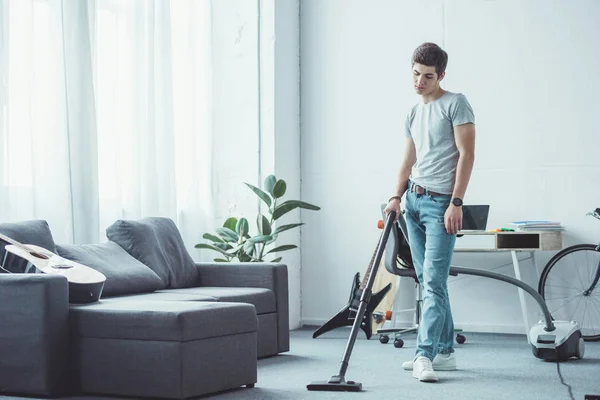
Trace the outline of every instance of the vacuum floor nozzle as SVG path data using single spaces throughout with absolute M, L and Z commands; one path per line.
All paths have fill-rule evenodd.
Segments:
M 328 381 L 314 381 L 307 385 L 307 389 L 310 391 L 325 391 L 348 392 L 360 392 L 362 389 L 362 383 L 359 382 L 340 380 L 339 377 L 333 377 Z

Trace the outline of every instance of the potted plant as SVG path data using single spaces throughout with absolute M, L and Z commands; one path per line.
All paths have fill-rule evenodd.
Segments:
M 239 218 L 232 217 L 228 218 L 221 227 L 216 230 L 216 234 L 205 233 L 202 237 L 212 243 L 202 243 L 195 245 L 195 248 L 213 250 L 221 254 L 221 257 L 215 258 L 214 261 L 221 262 L 230 262 L 237 259 L 241 262 L 281 262 L 282 256 L 269 260 L 264 260 L 269 254 L 281 252 L 297 248 L 295 244 L 272 246 L 281 232 L 299 227 L 305 223 L 294 223 L 276 226 L 276 221 L 287 213 L 297 208 L 301 208 L 309 210 L 320 210 L 320 207 L 298 200 L 289 200 L 279 203 L 279 201 L 286 193 L 287 183 L 282 179 L 278 179 L 273 175 L 269 175 L 264 181 L 264 190 L 244 182 L 267 206 L 268 217 L 259 212 L 256 219 L 257 235 L 251 236 L 249 232 L 249 221 L 244 217 Z

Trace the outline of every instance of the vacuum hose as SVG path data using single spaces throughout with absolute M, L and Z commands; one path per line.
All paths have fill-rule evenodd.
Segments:
M 488 271 L 462 267 L 451 266 L 450 271 L 451 274 L 460 274 L 475 275 L 498 280 L 515 285 L 529 293 L 537 302 L 541 308 L 544 314 L 546 325 L 545 331 L 551 332 L 555 330 L 552 317 L 544 300 L 540 294 L 528 285 L 517 279 L 504 275 Z

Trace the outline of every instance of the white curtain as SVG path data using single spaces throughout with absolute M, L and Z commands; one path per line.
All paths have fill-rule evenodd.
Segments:
M 0 155 L 0 222 L 40 218 L 48 221 L 57 242 L 92 243 L 106 240 L 104 230 L 117 219 L 135 219 L 147 216 L 167 216 L 177 223 L 188 246 L 199 242 L 200 227 L 210 227 L 212 219 L 211 186 L 211 41 L 210 0 L 0 0 Z
M 67 234 L 71 237 L 75 231 L 76 217 L 74 201 L 79 197 L 71 176 L 70 166 L 72 149 L 70 142 L 69 118 L 67 106 L 72 86 L 67 84 L 67 70 L 75 64 L 65 50 L 63 15 L 61 3 L 20 0 L 3 0 L 0 4 L 1 25 L 2 33 L 0 47 L 0 71 L 2 75 L 0 91 L 0 142 L 2 153 L 0 181 L 0 220 L 5 221 L 28 219 L 37 217 L 48 219 L 59 236 Z M 96 132 L 85 132 L 94 136 Z

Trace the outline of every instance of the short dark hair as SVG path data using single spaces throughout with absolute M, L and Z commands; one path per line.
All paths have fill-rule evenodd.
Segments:
M 427 42 L 417 47 L 414 52 L 412 58 L 412 65 L 418 63 L 427 66 L 434 66 L 438 77 L 446 70 L 448 59 L 448 54 L 435 43 Z

